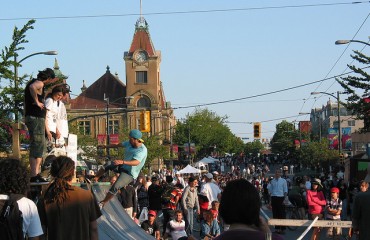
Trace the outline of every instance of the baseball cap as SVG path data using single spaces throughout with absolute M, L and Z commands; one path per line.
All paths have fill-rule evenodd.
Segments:
M 149 210 L 148 213 L 148 215 L 152 215 L 152 216 L 156 217 L 156 212 L 153 210 Z
M 142 134 L 139 130 L 135 129 L 134 129 L 130 131 L 129 136 L 140 141 L 140 142 L 144 142 L 144 140 L 142 138 Z
M 331 191 L 330 189 L 331 193 L 335 192 L 333 193 L 339 193 L 339 188 L 335 187 L 333 187 L 332 189 L 331 187 Z
M 206 176 L 206 177 L 210 179 L 213 179 L 213 175 L 210 173 L 208 173 L 204 175 Z

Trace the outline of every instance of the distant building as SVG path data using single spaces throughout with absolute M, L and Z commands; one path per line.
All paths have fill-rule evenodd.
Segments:
M 165 96 L 160 77 L 160 71 L 161 55 L 160 51 L 156 51 L 149 34 L 148 24 L 144 18 L 140 17 L 137 21 L 135 27 L 135 31 L 129 51 L 125 52 L 123 58 L 126 70 L 125 77 L 125 83 L 121 80 L 117 74 L 112 74 L 108 65 L 105 73 L 90 86 L 86 86 L 84 81 L 81 89 L 82 93 L 77 97 L 70 100 L 70 108 L 68 111 L 69 119 L 77 125 L 80 134 L 88 135 L 94 138 L 105 138 L 108 131 L 109 135 L 121 133 L 123 129 L 129 129 L 140 128 L 140 111 L 150 111 L 151 128 L 149 134 L 162 135 L 165 142 L 170 142 L 171 134 L 171 129 L 176 125 L 176 120 L 170 102 L 167 102 Z M 108 125 L 107 124 L 107 114 L 108 112 Z
M 329 99 L 326 105 L 319 108 L 312 109 L 310 116 L 310 120 L 312 125 L 312 132 L 315 139 L 328 138 L 331 143 L 331 148 L 336 149 L 338 148 L 338 106 L 337 102 L 333 102 Z M 340 105 L 339 114 L 340 112 L 340 126 L 342 130 L 342 150 L 349 152 L 352 150 L 352 141 L 351 134 L 354 133 L 364 126 L 363 120 L 356 120 L 356 116 L 349 111 L 342 105 Z

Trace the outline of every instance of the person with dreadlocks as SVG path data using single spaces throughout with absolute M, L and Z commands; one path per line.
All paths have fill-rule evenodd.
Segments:
M 98 239 L 98 235 L 97 220 L 101 215 L 98 205 L 90 191 L 71 185 L 72 179 L 74 175 L 74 162 L 71 158 L 64 156 L 58 156 L 52 163 L 50 173 L 53 178 L 53 180 L 48 187 L 43 196 L 38 203 L 38 206 L 41 222 L 48 239 L 59 240 L 71 239 L 82 240 L 88 239 L 93 240 Z

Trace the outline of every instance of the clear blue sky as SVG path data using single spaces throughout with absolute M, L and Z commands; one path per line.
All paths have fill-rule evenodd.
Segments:
M 173 0 L 143 0 L 143 14 L 149 25 L 151 36 L 155 49 L 162 52 L 161 76 L 167 100 L 171 101 L 173 108 L 249 97 L 316 81 L 346 72 L 346 64 L 351 63 L 351 50 L 362 50 L 363 44 L 351 44 L 341 57 L 346 45 L 334 45 L 335 39 L 355 39 L 367 41 L 370 34 L 369 3 L 351 4 L 352 0 L 243 0 L 189 0 L 185 1 Z M 68 81 L 74 94 L 79 94 L 84 79 L 88 86 L 105 73 L 108 64 L 112 73 L 117 72 L 121 80 L 125 81 L 125 73 L 123 53 L 129 49 L 134 32 L 134 25 L 139 16 L 140 8 L 140 0 L 113 1 L 83 0 L 75 1 L 67 0 L 60 2 L 40 0 L 16 1 L 1 1 L 2 11 L 0 18 L 0 48 L 9 45 L 14 26 L 22 27 L 28 19 L 36 18 L 35 29 L 28 32 L 27 37 L 29 43 L 24 45 L 26 49 L 20 53 L 20 57 L 39 51 L 55 50 L 59 52 L 57 58 L 61 71 L 69 77 Z M 275 125 L 285 118 L 289 121 L 300 120 L 310 120 L 308 116 L 287 118 L 323 105 L 330 97 L 324 96 L 316 100 L 309 95 L 311 91 L 337 92 L 341 87 L 331 79 L 323 82 L 274 94 L 228 103 L 207 106 L 221 116 L 227 115 L 230 122 L 243 122 L 229 124 L 232 131 L 238 136 L 252 139 L 252 126 L 249 122 L 262 122 L 262 138 L 271 138 L 275 130 Z M 23 67 L 19 69 L 20 74 L 35 74 L 46 67 L 52 67 L 54 63 L 54 56 L 35 56 L 23 62 Z M 194 111 L 194 107 L 174 111 L 178 119 Z M 77 17 L 80 16 L 103 16 L 105 15 L 119 15 L 114 17 Z M 364 53 L 369 55 L 369 48 L 365 48 Z M 2 80 L 1 86 L 8 84 Z

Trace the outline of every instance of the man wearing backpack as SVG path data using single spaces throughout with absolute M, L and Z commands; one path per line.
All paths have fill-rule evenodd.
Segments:
M 174 214 L 177 206 L 177 204 L 180 200 L 181 196 L 181 191 L 173 185 L 173 178 L 171 175 L 167 175 L 169 176 L 166 176 L 166 183 L 164 187 L 163 186 L 163 190 L 161 198 L 162 205 L 163 219 L 163 235 L 165 234 L 166 230 L 167 223 L 174 218 Z
M 1 212 L 0 221 L 0 240 L 15 239 L 23 239 L 27 236 L 31 240 L 38 239 L 43 233 L 37 208 L 34 202 L 24 196 L 28 188 L 29 180 L 29 174 L 26 167 L 17 159 L 0 159 L 0 214 Z

